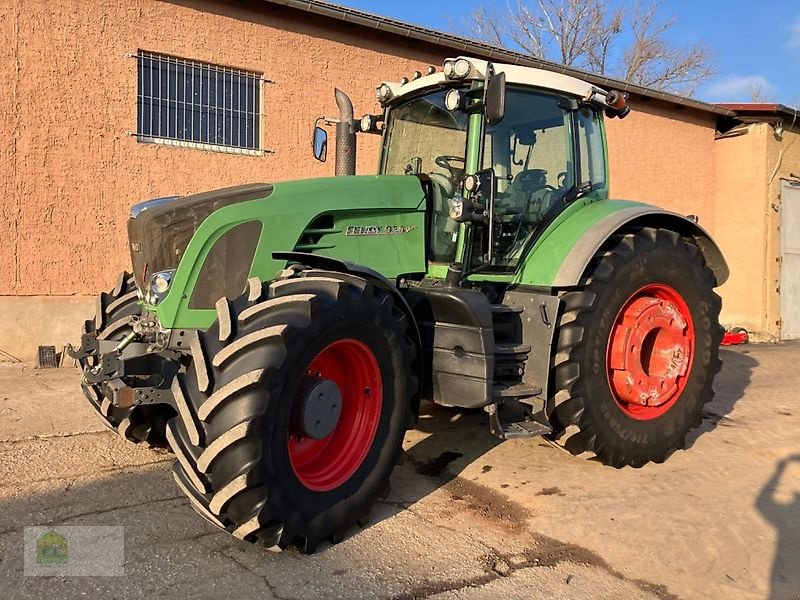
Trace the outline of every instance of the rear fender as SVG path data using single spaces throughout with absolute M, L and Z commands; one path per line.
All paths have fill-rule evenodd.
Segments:
M 578 286 L 591 260 L 608 242 L 611 238 L 623 232 L 643 227 L 664 228 L 678 233 L 698 246 L 706 263 L 714 274 L 716 286 L 722 285 L 729 277 L 729 268 L 719 248 L 705 229 L 684 216 L 642 203 L 619 200 L 587 200 L 576 202 L 569 206 L 540 238 L 525 258 L 513 280 L 512 284 L 532 286 L 538 288 L 568 288 Z
M 684 237 L 692 240 L 699 248 L 707 265 L 714 272 L 716 286 L 722 285 L 729 278 L 729 268 L 719 248 L 705 229 L 695 222 L 681 215 L 653 207 L 640 205 L 614 212 L 605 216 L 588 229 L 566 255 L 553 281 L 553 287 L 569 287 L 578 285 L 590 261 L 610 238 L 616 234 L 627 229 L 644 227 L 661 228 L 674 231 Z

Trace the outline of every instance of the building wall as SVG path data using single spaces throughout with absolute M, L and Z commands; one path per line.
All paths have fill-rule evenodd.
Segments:
M 94 293 L 103 289 L 128 262 L 124 231 L 129 206 L 140 199 L 193 192 L 246 182 L 330 175 L 333 166 L 316 163 L 310 155 L 311 125 L 321 112 L 336 116 L 333 86 L 345 86 L 361 112 L 375 107 L 374 90 L 378 74 L 396 78 L 440 59 L 429 52 L 315 24 L 315 17 L 305 16 L 302 22 L 275 12 L 268 14 L 232 7 L 217 11 L 218 4 L 157 2 L 152 0 L 109 1 L 61 0 L 6 0 L 4 17 L 2 77 L 13 84 L 0 86 L 0 102 L 4 107 L 3 134 L 15 142 L 0 166 L 3 191 L 4 230 L 0 234 L 10 247 L 2 252 L 0 294 L 16 295 Z M 136 61 L 125 55 L 143 49 L 262 72 L 277 83 L 263 85 L 263 142 L 276 153 L 251 157 L 138 143 L 129 133 L 136 128 Z M 374 169 L 375 152 L 364 152 L 359 167 Z
M 766 210 L 767 199 L 766 188 L 767 173 L 766 150 L 766 135 L 767 125 L 754 125 L 744 130 L 744 134 L 720 139 L 715 143 L 716 161 L 715 177 L 716 199 L 715 215 L 716 239 L 731 268 L 730 279 L 719 289 L 723 299 L 722 323 L 731 326 L 741 326 L 751 331 L 760 332 L 768 331 L 765 308 L 767 303 L 766 244 L 767 231 Z
M 744 327 L 757 335 L 757 339 L 777 339 L 780 335 L 780 296 L 778 291 L 780 282 L 780 199 L 781 179 L 800 172 L 800 133 L 786 130 L 782 136 L 776 136 L 773 127 L 766 123 L 751 125 L 742 130 L 744 135 L 719 139 L 715 144 L 717 159 L 715 172 L 716 188 L 716 238 L 731 267 L 731 278 L 719 289 L 723 299 L 723 322 L 729 325 Z
M 684 215 L 698 215 L 703 226 L 714 232 L 714 142 L 716 123 L 714 115 L 655 103 L 644 98 L 631 98 L 632 111 L 626 119 L 607 119 L 610 170 L 611 196 L 615 198 L 642 201 L 657 205 Z
M 117 273 L 129 266 L 125 229 L 129 205 L 146 198 L 189 193 L 247 182 L 284 180 L 333 174 L 332 154 L 328 164 L 315 163 L 310 154 L 311 125 L 319 114 L 337 115 L 332 90 L 337 84 L 351 95 L 358 115 L 375 110 L 374 87 L 381 79 L 397 79 L 429 64 L 439 64 L 450 51 L 285 9 L 269 8 L 256 0 L 230 4 L 188 0 L 4 0 L 0 8 L 0 126 L 0 201 L 0 350 L 30 360 L 39 344 L 61 344 L 75 339 L 80 321 L 93 313 L 92 295 L 112 285 Z M 261 72 L 277 83 L 263 85 L 263 145 L 276 153 L 251 157 L 138 143 L 130 133 L 136 129 L 136 60 L 126 57 L 140 49 Z M 613 194 L 617 197 L 644 200 L 684 213 L 696 213 L 713 232 L 713 117 L 642 99 L 634 99 L 634 111 L 628 119 L 608 122 Z M 375 172 L 379 141 L 373 136 L 360 137 L 358 172 Z
M 311 126 L 319 114 L 337 115 L 332 89 L 338 84 L 351 94 L 358 114 L 376 109 L 374 91 L 378 78 L 397 78 L 442 60 L 439 52 L 403 39 L 389 39 L 349 26 L 280 10 L 263 11 L 263 3 L 166 2 L 146 0 L 5 0 L 0 6 L 0 139 L 4 139 L 0 168 L 0 349 L 22 359 L 33 358 L 37 344 L 62 344 L 75 339 L 80 322 L 94 313 L 89 296 L 111 286 L 118 272 L 129 266 L 125 226 L 130 205 L 143 199 L 175 194 L 186 194 L 241 183 L 333 175 L 333 165 L 316 163 L 310 155 Z M 263 85 L 263 145 L 276 153 L 252 157 L 138 143 L 129 133 L 136 130 L 136 60 L 125 57 L 141 49 L 260 72 L 277 83 Z M 359 171 L 375 171 L 377 140 L 368 139 L 360 156 Z M 29 307 L 25 327 L 20 327 L 20 308 Z M 65 297 L 58 305 L 45 296 Z

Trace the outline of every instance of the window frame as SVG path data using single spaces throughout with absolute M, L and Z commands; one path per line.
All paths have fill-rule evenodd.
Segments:
M 575 113 L 575 130 L 578 154 L 580 158 L 580 170 L 576 173 L 579 180 L 584 176 L 582 172 L 585 165 L 589 181 L 581 181 L 578 183 L 587 183 L 591 184 L 590 192 L 606 189 L 608 182 L 608 168 L 606 151 L 605 134 L 602 117 L 598 110 L 591 106 L 582 104 Z M 591 132 L 581 124 L 584 119 L 589 121 L 595 129 Z M 581 146 L 581 137 L 586 139 L 586 149 L 585 156 Z M 598 161 L 601 169 L 595 171 Z M 594 179 L 599 175 L 601 179 Z M 588 111 L 588 115 L 583 113 Z
M 136 58 L 136 129 L 134 134 L 139 143 L 155 144 L 233 154 L 261 156 L 270 151 L 264 147 L 263 119 L 264 83 L 270 83 L 260 72 L 175 56 L 163 53 L 140 49 L 129 57 Z M 153 67 L 158 67 L 159 91 L 154 89 Z M 161 95 L 165 89 L 161 79 L 164 66 L 167 74 L 166 99 Z M 205 131 L 194 132 L 195 122 L 202 126 L 205 117 Z M 150 71 L 149 95 L 145 81 L 148 67 Z M 214 89 L 214 99 L 210 95 L 202 97 L 205 90 Z M 161 118 L 166 111 L 166 136 Z M 199 69 L 200 88 L 194 87 Z M 170 75 L 175 68 L 175 82 L 171 81 Z M 187 92 L 192 94 L 191 101 L 187 100 Z M 191 76 L 191 89 L 186 89 Z M 253 95 L 251 104 L 248 97 L 251 91 Z M 154 117 L 158 123 L 156 132 L 154 125 Z M 149 128 L 145 116 L 149 113 Z M 223 92 L 219 91 L 216 85 L 221 85 Z M 200 93 L 199 103 L 194 101 Z M 187 119 L 191 119 L 191 125 L 187 125 Z M 183 75 L 177 72 L 182 67 Z M 225 144 L 228 135 L 231 141 Z M 209 85 L 212 77 L 214 85 Z

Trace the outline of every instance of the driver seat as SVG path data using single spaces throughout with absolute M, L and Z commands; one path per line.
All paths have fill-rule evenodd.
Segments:
M 523 210 L 529 199 L 535 193 L 545 188 L 547 177 L 547 171 L 543 169 L 524 169 L 516 175 L 506 190 L 506 196 L 512 199 L 515 203 L 519 204 L 519 210 Z

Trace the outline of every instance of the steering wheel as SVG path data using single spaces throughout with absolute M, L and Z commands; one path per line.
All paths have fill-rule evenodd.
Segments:
M 436 165 L 446 169 L 452 172 L 455 167 L 449 163 L 453 162 L 460 162 L 462 165 L 465 164 L 465 158 L 463 157 L 452 155 L 441 155 L 436 157 L 435 157 L 434 161 Z
M 455 185 L 460 180 L 465 170 L 465 158 L 463 157 L 452 155 L 442 155 L 435 157 L 434 161 L 436 165 L 447 170 L 451 179 Z M 454 162 L 463 164 L 461 167 L 457 167 L 452 164 Z

